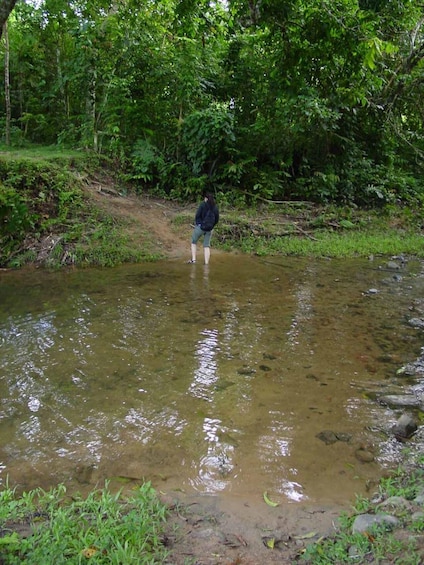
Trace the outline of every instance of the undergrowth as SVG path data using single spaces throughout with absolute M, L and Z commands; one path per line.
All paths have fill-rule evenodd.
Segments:
M 131 239 L 125 220 L 119 220 L 96 208 L 85 196 L 83 186 L 89 176 L 109 170 L 110 166 L 88 155 L 64 154 L 41 148 L 36 151 L 3 153 L 0 157 L 0 266 L 18 268 L 28 264 L 38 264 L 52 269 L 70 265 L 111 267 L 123 263 L 158 260 L 162 255 L 156 251 L 150 235 L 138 233 L 137 240 Z M 355 207 L 330 205 L 320 206 L 307 202 L 262 203 L 250 208 L 242 207 L 235 209 L 223 201 L 219 203 L 221 220 L 214 231 L 214 246 L 227 251 L 237 250 L 248 254 L 348 258 L 375 255 L 393 255 L 404 254 L 424 257 L 423 235 L 424 215 L 420 207 L 404 204 L 400 206 L 388 205 L 378 210 L 366 210 Z M 193 223 L 192 215 L 185 213 L 175 217 L 173 221 L 174 231 Z M 114 179 L 114 172 L 109 172 L 110 178 Z
M 60 155 L 55 158 L 30 158 L 25 155 L 16 160 L 9 157 L 0 159 L 0 266 L 18 268 L 30 263 L 40 264 L 49 268 L 58 268 L 68 265 L 109 267 L 128 262 L 152 261 L 159 258 L 158 254 L 150 251 L 148 236 L 142 247 L 138 246 L 125 235 L 125 222 L 116 220 L 110 215 L 101 212 L 86 199 L 83 190 L 84 167 L 90 166 L 84 159 L 77 165 L 74 157 Z M 67 166 L 63 165 L 67 158 Z

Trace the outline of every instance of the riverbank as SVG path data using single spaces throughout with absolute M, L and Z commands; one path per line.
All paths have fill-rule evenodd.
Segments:
M 86 497 L 68 492 L 63 484 L 48 491 L 34 490 L 18 496 L 15 490 L 4 488 L 0 494 L 0 563 L 5 564 L 22 563 L 51 565 L 66 560 L 68 564 L 86 562 L 99 564 L 115 562 L 160 563 L 168 565 L 255 565 L 265 563 L 321 565 L 351 563 L 418 565 L 424 560 L 424 463 L 422 459 L 389 473 L 380 483 L 370 499 L 358 498 L 354 506 L 339 514 L 337 508 L 322 505 L 294 506 L 278 506 L 265 496 L 263 505 L 245 506 L 242 513 L 234 508 L 233 502 L 215 497 L 168 498 L 164 493 L 157 493 L 147 483 L 124 494 L 111 492 L 108 486 L 90 492 Z
M 2 208 L 4 220 L 0 258 L 0 267 L 18 268 L 27 265 L 54 269 L 71 266 L 113 266 L 123 263 L 152 261 L 165 258 L 188 260 L 192 227 L 198 202 L 179 202 L 154 196 L 139 189 L 125 185 L 109 171 L 99 170 L 86 173 L 76 170 L 64 171 L 55 164 L 27 161 L 23 163 L 0 162 L 9 187 L 4 189 Z M 220 221 L 213 234 L 212 252 L 241 253 L 263 256 L 276 255 L 314 257 L 356 257 L 406 255 L 424 257 L 423 235 L 424 217 L 420 206 L 412 207 L 392 205 L 376 210 L 363 210 L 350 206 L 319 205 L 308 202 L 273 202 L 258 200 L 249 208 L 235 208 L 225 203 L 225 194 L 218 198 Z M 22 188 L 22 175 L 27 177 Z
M 171 529 L 170 542 L 171 555 L 167 563 L 175 565 L 194 563 L 199 565 L 276 563 L 285 564 L 304 563 L 308 565 L 340 565 L 344 563 L 361 563 L 411 565 L 420 565 L 424 558 L 424 462 L 423 457 L 392 471 L 376 485 L 369 499 L 359 497 L 343 510 L 332 507 L 308 505 L 304 507 L 244 508 L 244 519 L 234 512 L 228 512 L 213 499 L 207 503 L 197 500 L 188 501 L 173 512 L 170 519 Z M 250 518 L 254 513 L 256 521 Z

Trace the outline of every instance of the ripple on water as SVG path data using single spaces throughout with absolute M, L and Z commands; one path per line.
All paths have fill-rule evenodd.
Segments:
M 322 500 L 339 501 L 365 491 L 367 482 L 399 459 L 400 446 L 388 433 L 397 416 L 395 410 L 377 403 L 378 393 L 398 393 L 405 385 L 395 374 L 400 365 L 414 359 L 421 346 L 419 331 L 406 323 L 409 306 L 422 298 L 422 264 L 410 262 L 396 279 L 364 260 L 323 261 L 288 258 L 262 259 L 221 254 L 206 271 L 200 264 L 188 270 L 186 265 L 175 262 L 53 273 L 3 272 L 0 288 L 0 365 L 3 377 L 0 382 L 0 479 L 33 486 L 63 480 L 96 484 L 109 477 L 125 477 L 129 480 L 152 480 L 155 486 L 205 493 L 253 494 L 265 491 L 291 502 Z M 318 437 L 325 429 L 352 440 L 325 444 Z M 362 445 L 376 455 L 370 463 L 359 461 L 355 454 Z

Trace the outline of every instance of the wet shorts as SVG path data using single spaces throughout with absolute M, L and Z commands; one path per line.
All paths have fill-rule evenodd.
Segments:
M 202 235 L 204 236 L 203 243 L 203 247 L 210 247 L 210 241 L 212 233 L 212 231 L 205 231 L 200 228 L 200 226 L 196 226 L 193 231 L 192 238 L 192 243 L 195 244 L 197 243 L 199 239 Z

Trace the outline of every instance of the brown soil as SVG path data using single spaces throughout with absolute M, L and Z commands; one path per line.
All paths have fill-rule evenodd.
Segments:
M 229 496 L 195 496 L 178 493 L 178 496 L 163 495 L 171 513 L 165 541 L 170 552 L 168 564 L 177 565 L 206 565 L 229 564 L 235 565 L 282 564 L 293 563 L 302 553 L 307 544 L 334 532 L 340 512 L 347 507 L 310 504 L 288 504 L 270 508 L 262 498 L 249 497 L 242 500 Z M 94 182 L 87 185 L 87 194 L 97 206 L 116 218 L 125 219 L 124 229 L 136 246 L 148 246 L 152 253 L 159 253 L 166 258 L 188 260 L 190 256 L 190 238 L 196 205 L 183 206 L 167 201 L 141 196 L 121 196 L 111 185 Z M 177 227 L 173 222 L 174 218 L 182 213 L 188 220 Z
M 166 257 L 173 258 L 185 257 L 190 258 L 190 236 L 192 228 L 189 221 L 177 228 L 172 222 L 176 215 L 184 213 L 194 218 L 196 206 L 182 206 L 176 203 L 146 196 L 129 195 L 125 196 L 120 195 L 110 184 L 104 183 L 90 182 L 86 188 L 86 193 L 96 206 L 120 220 L 125 220 L 125 232 L 137 247 L 147 247 L 152 254 L 160 254 Z
M 178 502 L 165 499 L 171 510 L 171 517 L 167 530 L 166 543 L 171 553 L 167 563 L 174 565 L 215 565 L 219 564 L 232 565 L 287 564 L 294 563 L 300 559 L 307 545 L 335 533 L 341 507 L 307 504 L 287 504 L 276 507 L 268 507 L 263 500 L 240 500 L 227 496 L 202 496 L 179 496 Z

